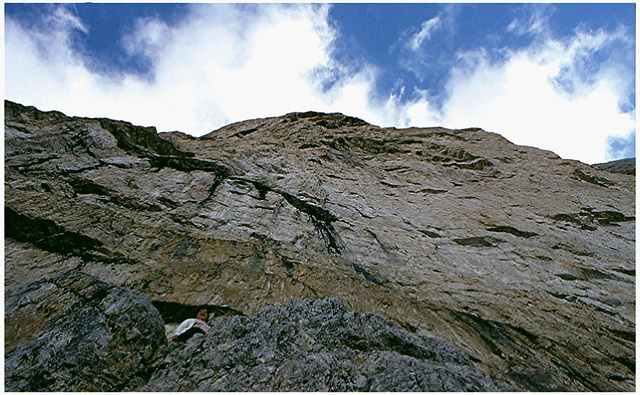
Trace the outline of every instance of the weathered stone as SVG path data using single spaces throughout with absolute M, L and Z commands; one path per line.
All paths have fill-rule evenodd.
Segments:
M 167 343 L 162 320 L 148 298 L 144 295 L 111 285 L 77 271 L 71 271 L 62 275 L 32 283 L 5 293 L 5 389 L 9 391 L 111 391 L 132 390 L 144 383 L 153 371 L 154 366 L 165 353 Z
M 626 174 L 635 175 L 636 170 L 635 169 L 636 162 L 635 158 L 627 158 L 604 163 L 593 164 L 593 166 L 601 169 L 616 173 L 621 173 Z
M 476 370 L 467 358 L 442 342 L 419 333 L 413 333 L 380 316 L 354 312 L 338 299 L 333 298 L 315 301 L 292 301 L 281 307 L 267 307 L 250 316 L 217 318 L 212 324 L 213 330 L 205 335 L 196 335 L 184 345 L 176 345 L 141 391 L 378 391 L 486 391 L 507 390 L 511 388 L 493 382 L 484 374 Z
M 253 314 L 268 305 L 337 296 L 357 312 L 372 313 L 439 339 L 468 357 L 477 370 L 521 390 L 628 391 L 635 389 L 635 215 L 635 176 L 609 172 L 576 161 L 564 160 L 551 152 L 512 144 L 501 136 L 478 129 L 411 128 L 407 129 L 380 128 L 341 114 L 303 113 L 233 123 L 198 139 L 178 132 L 156 134 L 154 129 L 117 121 L 71 117 L 5 101 L 5 213 L 17 220 L 5 228 L 5 291 L 7 295 L 32 283 L 51 280 L 73 269 L 112 285 L 144 293 L 163 310 L 167 332 L 180 317 L 165 306 L 212 306 L 220 313 Z

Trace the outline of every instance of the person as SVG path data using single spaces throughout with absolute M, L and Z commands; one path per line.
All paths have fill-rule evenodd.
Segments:
M 206 322 L 208 316 L 208 312 L 206 308 L 204 308 L 199 310 L 195 319 L 191 318 L 184 321 L 176 328 L 172 337 L 172 341 L 178 341 L 182 342 L 187 340 L 197 333 L 207 333 L 210 329 Z

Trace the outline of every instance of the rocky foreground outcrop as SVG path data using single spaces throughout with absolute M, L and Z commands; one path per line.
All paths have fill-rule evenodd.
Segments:
M 158 367 L 143 391 L 289 391 L 293 389 L 300 391 L 493 391 L 510 388 L 501 383 L 495 383 L 474 368 L 468 359 L 441 341 L 411 332 L 390 321 L 376 315 L 359 313 L 347 308 L 339 299 L 331 298 L 311 302 L 293 301 L 280 308 L 269 306 L 250 316 L 221 317 L 211 323 L 215 330 L 205 335 L 197 335 L 182 346 L 177 346 Z
M 195 390 L 199 389 L 362 390 L 496 389 L 598 391 L 632 391 L 635 387 L 635 176 L 606 171 L 533 148 L 514 145 L 500 136 L 480 129 L 380 128 L 341 114 L 299 113 L 232 124 L 200 138 L 107 119 L 77 118 L 5 101 L 5 388 L 15 390 Z M 167 345 L 164 333 L 202 305 L 214 312 L 213 333 L 196 337 L 183 346 Z M 247 364 L 242 358 L 254 355 L 258 341 L 264 360 Z M 300 322 L 283 323 L 274 317 L 290 317 Z M 394 367 L 406 374 L 394 382 Z M 31 379 L 40 373 L 49 378 L 40 383 Z M 342 327 L 326 327 L 331 320 L 343 322 Z M 393 365 L 379 362 L 393 354 Z M 237 381 L 248 377 L 244 388 Z
M 139 293 L 110 285 L 78 271 L 73 271 L 51 278 L 40 280 L 17 289 L 7 290 L 5 297 L 5 391 L 106 391 L 132 390 L 145 383 L 153 370 L 166 351 L 167 343 L 162 319 L 147 297 Z

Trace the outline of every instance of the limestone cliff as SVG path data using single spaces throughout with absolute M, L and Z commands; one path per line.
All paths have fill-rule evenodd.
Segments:
M 478 129 L 410 128 L 380 128 L 346 115 L 309 112 L 235 123 L 197 139 L 179 132 L 166 133 L 120 121 L 71 117 L 5 101 L 5 387 L 14 390 L 266 390 L 449 390 L 523 390 L 632 391 L 635 387 L 635 177 L 560 158 L 551 152 L 512 144 L 501 136 Z M 281 342 L 268 340 L 258 369 L 221 348 L 244 350 L 251 337 L 229 334 L 239 328 L 278 329 L 261 323 L 273 319 L 264 308 L 313 322 L 317 304 L 289 301 L 326 299 L 335 310 L 323 312 L 328 318 L 373 316 L 406 344 L 399 349 L 360 332 L 370 324 L 343 323 L 353 334 L 351 343 L 340 340 L 340 330 L 303 324 Z M 63 350 L 53 339 L 93 339 L 99 331 L 106 340 L 90 351 L 98 362 L 129 355 L 131 377 L 105 367 L 92 371 L 82 359 L 63 361 L 47 370 L 66 369 L 81 378 L 65 387 L 52 380 L 37 388 L 23 385 L 30 372 L 45 367 L 20 356 L 48 341 Z M 157 324 L 169 330 L 203 304 L 220 317 L 211 320 L 215 332 L 192 340 L 185 347 L 205 346 L 199 358 L 181 359 L 185 352 L 157 337 Z M 210 371 L 180 388 L 162 387 L 163 370 L 178 363 L 185 370 L 209 365 Z M 425 386 L 409 379 L 394 386 L 392 366 L 377 367 L 382 353 L 394 353 L 397 370 L 406 372 L 408 365 Z M 276 369 L 289 355 L 278 348 L 287 346 L 292 348 L 289 362 L 306 361 L 309 371 Z M 442 344 L 425 361 L 400 350 L 430 350 L 424 343 Z M 70 320 L 81 328 L 66 336 L 55 337 L 56 325 Z M 255 368 L 254 387 L 234 387 L 233 378 L 249 375 Z M 317 348 L 304 348 L 299 338 L 312 332 Z M 109 325 L 82 324 L 88 311 Z M 424 373 L 444 371 L 442 363 L 457 364 L 450 376 Z M 321 372 L 332 379 L 316 380 L 296 376 Z M 111 309 L 112 303 L 147 307 Z M 352 344 L 376 344 L 363 351 Z M 70 286 L 78 278 L 91 285 Z M 100 288 L 98 295 L 77 290 Z M 146 331 L 130 323 L 140 319 Z

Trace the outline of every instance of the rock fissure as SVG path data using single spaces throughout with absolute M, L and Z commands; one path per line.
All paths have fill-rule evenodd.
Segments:
M 4 214 L 5 222 L 5 236 L 18 241 L 31 243 L 38 247 L 48 251 L 63 254 L 73 254 L 81 256 L 104 244 L 99 241 L 91 238 L 65 229 L 51 220 L 35 218 L 20 213 L 9 207 L 5 206 Z

